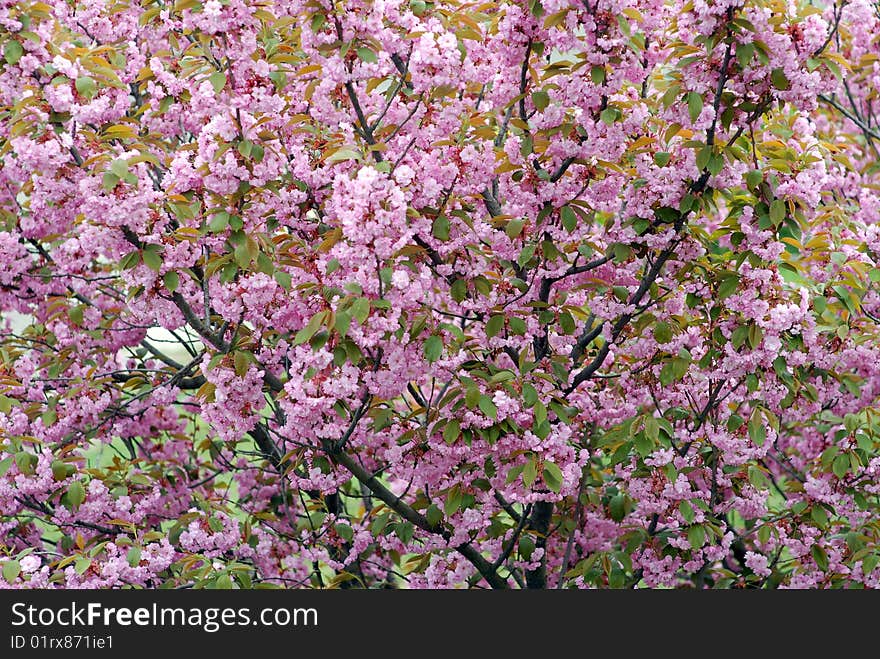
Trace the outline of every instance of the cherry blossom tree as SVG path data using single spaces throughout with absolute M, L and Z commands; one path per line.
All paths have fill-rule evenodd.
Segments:
M 872 587 L 879 585 L 880 323 L 880 15 L 868 0 L 502 0 L 498 2 L 403 0 L 0 0 L 0 528 L 2 588 L 407 587 L 419 588 Z

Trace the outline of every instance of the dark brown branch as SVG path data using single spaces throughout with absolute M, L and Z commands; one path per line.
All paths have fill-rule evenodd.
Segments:
M 432 526 L 425 517 L 403 501 L 381 483 L 375 476 L 370 473 L 355 459 L 343 451 L 327 446 L 328 452 L 335 462 L 342 466 L 384 503 L 403 518 L 424 531 L 437 534 L 447 540 L 451 539 L 451 533 L 440 525 Z M 469 561 L 494 589 L 505 589 L 509 587 L 506 581 L 496 573 L 489 561 L 484 557 L 469 543 L 463 543 L 454 548 Z
M 536 549 L 545 550 L 536 569 L 526 571 L 526 583 L 528 589 L 546 589 L 547 579 L 546 564 L 547 560 L 546 549 L 549 528 L 554 506 L 553 502 L 539 501 L 534 506 L 533 511 L 529 519 L 529 529 L 535 533 L 537 537 L 535 543 Z

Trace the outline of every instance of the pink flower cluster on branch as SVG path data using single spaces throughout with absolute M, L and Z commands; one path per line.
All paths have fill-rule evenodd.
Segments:
M 878 587 L 880 332 L 880 199 L 878 185 L 880 18 L 864 0 L 800 6 L 770 1 L 522 0 L 469 4 L 435 1 L 227 0 L 72 4 L 0 0 L 0 559 L 2 588 L 237 587 L 619 588 L 624 587 L 813 588 Z

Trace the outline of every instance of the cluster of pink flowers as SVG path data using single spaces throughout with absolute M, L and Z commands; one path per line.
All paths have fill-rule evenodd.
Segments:
M 880 388 L 880 204 L 874 100 L 880 87 L 880 20 L 867 0 L 819 8 L 754 1 L 510 0 L 482 5 L 394 0 L 343 3 L 217 1 L 170 6 L 0 1 L 0 435 L 0 587 L 89 588 L 273 584 L 291 587 L 879 587 L 880 550 L 873 531 L 880 508 L 877 405 Z

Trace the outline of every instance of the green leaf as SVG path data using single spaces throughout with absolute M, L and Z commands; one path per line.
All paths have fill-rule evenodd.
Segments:
M 68 312 L 68 316 L 73 324 L 81 326 L 83 323 L 84 305 L 77 305 L 70 308 Z
M 760 408 L 756 408 L 751 415 L 748 426 L 748 433 L 751 440 L 756 446 L 763 446 L 764 442 L 766 439 L 766 431 L 762 414 Z
M 440 214 L 434 220 L 432 224 L 432 234 L 439 240 L 445 241 L 449 239 L 450 233 L 450 221 L 446 215 Z
M 620 111 L 618 109 L 609 107 L 604 110 L 600 113 L 600 119 L 608 125 L 612 125 L 617 120 L 620 115 Z
M 626 513 L 625 509 L 626 497 L 622 494 L 615 494 L 609 501 L 609 510 L 612 520 L 619 522 L 623 520 Z
M 514 239 L 519 236 L 522 232 L 525 222 L 522 218 L 516 218 L 509 221 L 505 229 L 506 234 L 512 239 Z
M 540 111 L 545 110 L 549 105 L 550 100 L 548 93 L 542 90 L 541 91 L 532 92 L 532 100 L 536 108 Z
M 533 407 L 538 401 L 538 394 L 536 389 L 529 383 L 527 382 L 522 384 L 522 398 L 527 408 Z
M 750 465 L 748 468 L 747 473 L 749 482 L 758 489 L 765 489 L 769 486 L 769 482 L 764 472 L 756 466 Z
M 591 79 L 594 85 L 600 85 L 604 83 L 606 75 L 605 67 L 600 65 L 594 65 L 591 69 Z
M 90 99 L 96 93 L 97 87 L 95 81 L 91 77 L 86 76 L 75 79 L 75 87 L 78 93 L 86 99 Z
M 353 148 L 349 147 L 343 147 L 336 150 L 323 161 L 326 163 L 330 163 L 339 162 L 347 160 L 361 160 L 361 154 Z
M 77 480 L 70 483 L 67 490 L 66 495 L 67 502 L 70 510 L 74 511 L 85 501 L 86 495 L 82 482 Z
M 680 212 L 673 207 L 665 206 L 661 206 L 655 210 L 655 215 L 660 222 L 667 223 L 673 223 L 680 218 Z
M 460 422 L 456 419 L 452 419 L 444 428 L 443 433 L 443 439 L 447 444 L 451 444 L 455 442 L 461 434 Z
M 109 171 L 103 173 L 102 180 L 102 185 L 103 189 L 109 192 L 113 190 L 116 186 L 120 180 L 118 176 Z
M 251 154 L 254 144 L 250 141 L 245 139 L 239 142 L 237 148 L 238 152 L 245 158 L 249 158 Z
M 12 584 L 21 572 L 21 567 L 18 560 L 10 559 L 3 564 L 2 573 L 3 578 L 10 584 Z
M 779 90 L 784 91 L 789 89 L 790 85 L 789 81 L 786 76 L 784 70 L 781 68 L 776 68 L 771 71 L 771 81 L 774 87 Z
M 727 273 L 723 278 L 718 286 L 717 299 L 722 300 L 734 294 L 738 288 L 739 282 L 739 276 L 735 273 Z
M 564 334 L 569 335 L 575 331 L 576 327 L 575 321 L 572 315 L 566 312 L 560 314 L 559 319 L 560 327 Z
M 38 461 L 37 456 L 24 450 L 15 453 L 14 458 L 15 462 L 20 472 L 26 475 L 34 475 Z
M 121 269 L 125 270 L 133 268 L 140 263 L 140 252 L 136 250 L 125 255 L 120 261 L 119 265 Z
M 345 523 L 339 523 L 335 525 L 336 532 L 345 542 L 351 542 L 354 535 L 353 530 L 351 526 Z
M 249 369 L 251 361 L 248 353 L 244 351 L 236 350 L 233 357 L 234 363 L 234 371 L 238 377 L 244 377 L 247 373 Z
M 695 517 L 695 513 L 694 509 L 691 504 L 687 501 L 681 500 L 678 507 L 680 513 L 685 521 L 689 524 L 693 523 Z
M 51 468 L 53 475 L 54 480 L 60 481 L 67 477 L 68 473 L 67 464 L 60 460 L 53 460 L 51 464 Z
M 763 339 L 763 331 L 761 327 L 754 323 L 752 323 L 748 329 L 748 336 L 747 336 L 750 347 L 754 349 L 760 344 Z
M 459 510 L 463 499 L 461 491 L 458 486 L 454 486 L 447 494 L 444 504 L 444 510 L 447 515 L 451 515 Z
M 467 295 L 467 283 L 464 279 L 460 278 L 454 281 L 450 287 L 450 294 L 454 301 L 458 302 L 462 302 Z
M 499 334 L 503 328 L 505 319 L 504 315 L 498 314 L 491 316 L 487 322 L 485 327 L 486 335 L 489 339 Z
M 823 571 L 827 571 L 829 567 L 829 563 L 827 554 L 823 548 L 817 544 L 813 544 L 811 547 L 811 554 L 818 568 Z
M 820 456 L 820 464 L 822 465 L 823 469 L 827 469 L 835 457 L 841 451 L 838 447 L 832 445 L 823 451 Z
M 57 414 L 54 408 L 50 408 L 43 412 L 40 418 L 46 427 L 53 425 L 57 419 Z
M 660 322 L 653 328 L 653 335 L 655 340 L 660 344 L 667 343 L 672 340 L 672 329 L 669 323 L 664 322 Z
M 340 311 L 337 312 L 335 317 L 334 328 L 340 336 L 345 336 L 349 330 L 352 318 L 350 313 Z
M 753 56 L 755 49 L 754 43 L 741 43 L 736 46 L 736 57 L 739 64 L 742 68 L 749 64 Z
M 694 550 L 698 550 L 704 545 L 706 537 L 705 529 L 700 525 L 699 525 L 689 527 L 687 535 L 689 543 Z
M 292 284 L 292 276 L 288 272 L 277 270 L 274 274 L 274 278 L 279 285 L 286 291 L 290 291 Z
M 834 474 L 840 479 L 844 478 L 849 470 L 850 464 L 850 460 L 848 454 L 840 454 L 835 457 L 832 468 Z
M 653 157 L 655 163 L 660 167 L 665 167 L 671 159 L 671 153 L 665 152 L 656 152 Z
M 547 412 L 546 407 L 541 401 L 537 401 L 534 406 L 534 419 L 535 423 L 540 424 L 544 422 L 547 417 Z
M 536 249 L 535 245 L 527 245 L 522 249 L 518 258 L 517 262 L 520 267 L 524 267 L 533 257 Z
M 369 298 L 360 297 L 360 298 L 355 299 L 351 306 L 351 315 L 362 325 L 364 324 L 369 315 L 371 303 Z
M 774 199 L 770 206 L 769 215 L 774 224 L 778 225 L 784 220 L 787 213 L 785 202 L 780 199 Z
M 323 325 L 326 318 L 327 313 L 325 310 L 314 315 L 305 326 L 298 331 L 294 338 L 293 346 L 295 346 L 303 344 L 309 341 Z
M 356 52 L 359 58 L 363 61 L 369 63 L 376 63 L 378 60 L 376 53 L 372 50 L 368 48 L 364 47 L 358 47 Z
M 23 47 L 18 41 L 10 40 L 4 44 L 3 51 L 6 62 L 10 65 L 15 65 L 23 55 Z
M 560 216 L 563 227 L 570 233 L 577 227 L 577 218 L 574 210 L 570 206 L 566 205 L 560 209 Z
M 485 415 L 493 420 L 497 418 L 497 408 L 491 398 L 485 394 L 481 394 L 478 404 L 479 408 Z
M 163 281 L 168 291 L 172 293 L 176 291 L 179 285 L 179 275 L 174 271 L 167 271 L 163 277 Z
M 660 382 L 664 387 L 670 385 L 674 381 L 673 370 L 673 366 L 671 361 L 665 363 L 661 369 L 659 377 Z
M 76 573 L 80 575 L 84 574 L 88 570 L 92 563 L 92 559 L 86 556 L 78 556 L 76 559 L 74 564 Z
M 521 557 L 525 560 L 529 561 L 536 548 L 534 540 L 530 535 L 524 535 L 520 538 L 519 545 L 519 552 Z
M 432 503 L 433 504 L 429 505 L 425 513 L 425 516 L 429 523 L 431 527 L 434 527 L 441 522 L 442 518 L 442 512 L 437 505 Z
M 513 467 L 509 470 L 505 480 L 505 484 L 509 484 L 515 481 L 519 477 L 523 470 L 523 465 Z
M 323 27 L 326 22 L 326 18 L 325 13 L 319 12 L 312 17 L 310 25 L 312 31 L 317 32 Z
M 687 102 L 689 115 L 691 122 L 695 122 L 699 117 L 703 109 L 703 98 L 699 93 L 691 91 L 687 96 Z
M 142 251 L 142 256 L 144 264 L 151 269 L 157 272 L 161 269 L 162 263 L 162 259 L 159 253 L 159 245 L 149 245 Z
M 543 478 L 544 482 L 551 491 L 558 493 L 560 490 L 563 483 L 563 475 L 559 467 L 554 462 L 545 461 L 543 465 Z
M 660 377 L 661 384 L 667 386 L 673 382 L 677 381 L 684 377 L 689 367 L 689 361 L 680 357 L 676 357 L 666 363 L 661 370 Z
M 534 456 L 531 456 L 524 466 L 522 471 L 523 483 L 530 488 L 537 478 L 537 464 Z
M 640 432 L 634 436 L 633 444 L 640 456 L 644 458 L 651 454 L 654 449 L 654 445 L 645 432 Z
M 109 170 L 119 178 L 125 177 L 129 170 L 129 165 L 127 159 L 114 159 L 110 165 Z
M 707 145 L 702 148 L 696 155 L 695 161 L 697 168 L 701 171 L 706 169 L 713 155 L 712 147 Z
M 438 360 L 442 353 L 443 347 L 443 343 L 441 337 L 432 334 L 425 342 L 423 346 L 423 352 L 427 360 L 432 363 Z
M 219 94 L 224 88 L 227 83 L 227 77 L 224 72 L 216 71 L 209 76 L 209 80 L 216 94 Z
M 468 386 L 465 395 L 465 403 L 468 408 L 471 409 L 475 408 L 478 405 L 481 394 L 479 390 L 476 386 Z
M 659 423 L 655 417 L 648 415 L 644 417 L 644 428 L 645 434 L 651 441 L 656 443 L 659 439 L 659 434 L 660 428 Z
M 132 546 L 127 553 L 127 561 L 131 567 L 136 567 L 140 564 L 141 558 L 142 553 L 140 548 L 136 546 Z

